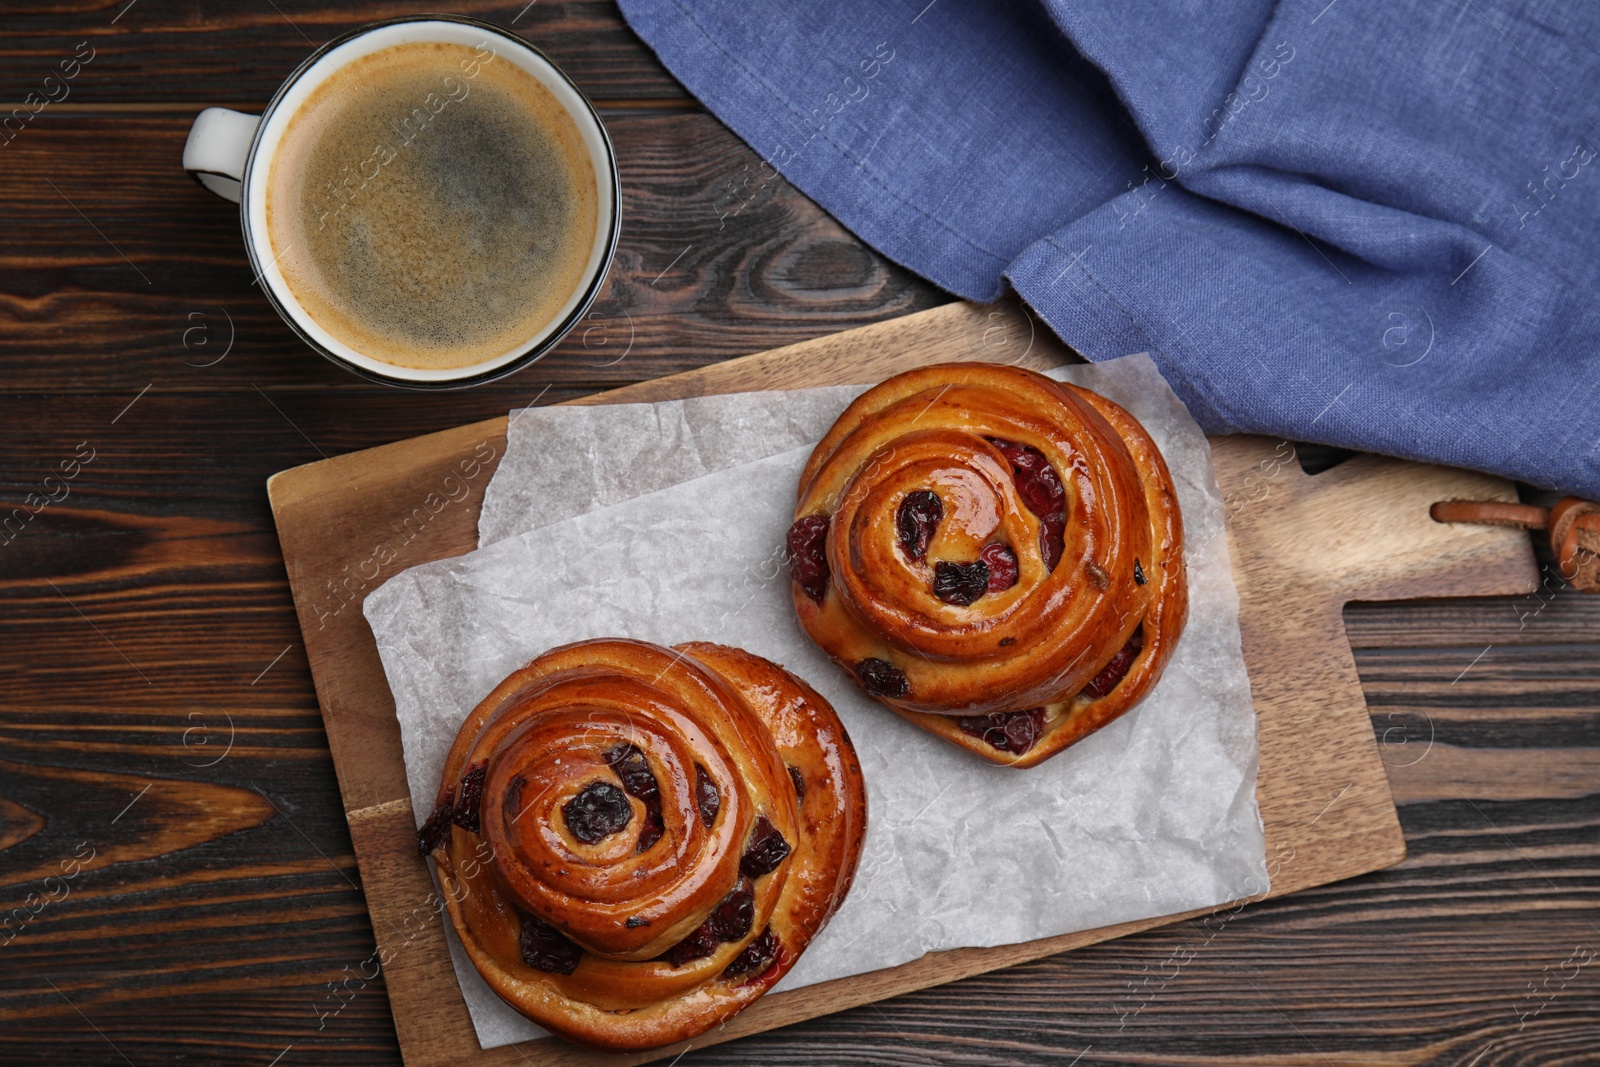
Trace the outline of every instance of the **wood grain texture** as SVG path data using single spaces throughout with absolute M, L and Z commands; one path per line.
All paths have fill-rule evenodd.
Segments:
M 557 45 L 551 23 L 532 33 L 600 104 L 624 154 L 626 276 L 653 301 L 650 324 L 619 364 L 614 333 L 590 335 L 492 390 L 420 398 L 363 385 L 300 348 L 251 288 L 231 210 L 175 171 L 190 116 L 203 104 L 257 105 L 310 46 L 266 4 L 163 0 L 43 0 L 0 10 L 0 81 L 19 101 L 92 32 L 98 58 L 0 153 L 0 515 L 19 505 L 86 439 L 100 450 L 70 488 L 0 548 L 0 759 L 40 771 L 0 773 L 1 919 L 36 906 L 25 926 L 0 927 L 0 1061 L 9 1064 L 399 1064 L 399 1049 L 352 845 L 262 485 L 272 471 L 342 453 L 692 367 L 934 305 L 946 297 L 884 262 L 790 190 L 772 184 L 722 227 L 759 158 L 689 106 L 605 1 L 538 4 L 527 12 L 582 31 Z M 1343 615 L 1410 854 L 1398 868 L 1247 907 L 1221 926 L 1189 921 L 685 1054 L 677 1066 L 767 1064 L 1416 1064 L 1457 1067 L 1594 1063 L 1600 1036 L 1600 970 L 1560 966 L 1579 944 L 1600 950 L 1600 790 L 1573 775 L 1600 742 L 1600 600 L 1564 588 L 1541 549 L 1543 587 L 1536 595 L 1352 604 Z M 70 861 L 80 845 L 129 848 L 214 785 L 266 795 L 279 807 L 262 823 L 145 860 L 125 853 L 62 884 L 17 875 Z M 312 39 L 389 7 L 274 0 Z M 156 788 L 118 815 L 150 783 L 179 790 L 146 823 L 134 821 Z M 46 180 L 137 262 L 148 286 Z M 226 320 L 239 322 L 237 347 L 216 366 Z M 479 10 L 508 25 L 524 4 Z
M 189 119 L 150 117 L 64 117 L 47 111 L 0 151 L 0 202 L 6 205 L 4 242 L 0 244 L 0 351 L 12 391 L 180 389 L 221 390 L 316 388 L 374 397 L 390 393 L 330 364 L 299 343 L 256 287 L 242 247 L 237 208 L 202 189 L 178 166 Z M 624 181 L 622 237 L 604 292 L 578 329 L 532 369 L 474 392 L 525 394 L 532 383 L 591 388 L 635 382 L 933 306 L 948 299 L 865 247 L 781 178 L 763 179 L 759 161 L 721 124 L 703 114 L 630 114 L 607 119 Z
M 1398 863 L 1405 849 L 1343 630 L 1341 606 L 1354 596 L 1408 596 L 1530 591 L 1536 578 L 1526 537 L 1502 529 L 1441 526 L 1426 517 L 1432 500 L 1456 496 L 1508 497 L 1511 487 L 1490 477 L 1363 456 L 1312 479 L 1287 451 L 1259 438 L 1231 437 L 1212 442 L 1241 599 L 1241 631 L 1260 723 L 1261 777 L 1257 788 L 1276 896 Z M 895 968 L 767 997 L 715 1032 L 653 1054 L 618 1057 L 551 1041 L 482 1052 L 455 987 L 441 924 L 410 931 L 394 919 L 434 896 L 426 868 L 414 850 L 414 825 L 394 709 L 359 601 L 385 577 L 371 561 L 393 554 L 390 570 L 471 550 L 487 471 L 505 447 L 503 417 L 275 474 L 269 490 L 371 907 L 407 1063 L 513 1063 L 532 1054 L 542 1065 L 635 1063 L 712 1044 L 1163 924 L 1161 918 L 1000 948 L 941 952 Z M 975 358 L 1035 367 L 1055 366 L 1072 356 L 1015 308 L 956 304 L 587 399 L 599 403 L 789 386 L 875 381 L 920 364 Z M 466 483 L 456 507 L 411 511 L 415 523 L 400 518 L 410 502 L 426 500 L 457 470 Z
M 648 49 L 621 21 L 611 0 L 581 0 L 499 3 L 471 0 L 433 7 L 404 2 L 363 0 L 335 5 L 311 0 L 275 0 L 266 4 L 89 0 L 8 6 L 0 15 L 0 33 L 6 61 L 0 68 L 0 115 L 44 88 L 44 77 L 61 74 L 59 63 L 88 41 L 94 56 L 69 82 L 66 96 L 57 86 L 48 87 L 60 104 L 94 108 L 158 107 L 177 112 L 211 105 L 258 109 L 313 48 L 342 33 L 373 21 L 431 11 L 470 16 L 512 29 L 545 52 L 597 102 L 694 103 Z

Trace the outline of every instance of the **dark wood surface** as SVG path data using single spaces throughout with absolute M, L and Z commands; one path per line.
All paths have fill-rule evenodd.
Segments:
M 262 484 L 270 473 L 301 462 L 687 368 L 931 306 L 948 298 L 866 248 L 784 182 L 759 183 L 754 153 L 690 101 L 604 2 L 458 6 L 523 32 L 568 68 L 601 106 L 622 158 L 625 218 L 621 253 L 597 313 L 553 355 L 509 380 L 465 394 L 417 397 L 363 384 L 299 346 L 250 283 L 233 207 L 198 189 L 177 165 L 189 118 L 202 104 L 258 104 L 314 43 L 402 5 L 81 0 L 0 10 L 0 114 L 7 114 L 85 39 L 96 58 L 0 151 L 0 514 L 58 496 L 0 544 L 0 922 L 0 1063 L 398 1063 L 398 1051 L 365 906 Z M 684 1056 L 684 1064 L 1233 1063 L 1596 1064 L 1600 1051 L 1600 599 L 1567 591 L 1542 553 L 1550 592 L 1526 597 L 1351 606 L 1345 617 L 1411 852 L 1400 868 L 1244 909 L 1225 921 L 1174 926 Z

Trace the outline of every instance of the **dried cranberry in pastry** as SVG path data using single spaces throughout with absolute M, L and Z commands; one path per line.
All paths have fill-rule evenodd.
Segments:
M 1082 693 L 1095 698 L 1103 697 L 1111 692 L 1127 673 L 1137 655 L 1142 649 L 1142 626 L 1136 629 L 1128 641 L 1084 688 Z
M 772 872 L 790 854 L 791 846 L 765 816 L 760 816 L 757 821 L 751 835 L 750 841 L 741 859 L 740 870 L 747 877 L 756 878 Z
M 867 658 L 856 664 L 855 672 L 864 691 L 870 696 L 880 696 L 896 698 L 905 696 L 909 691 L 909 685 L 903 671 L 886 661 L 878 658 Z
M 986 593 L 996 593 L 1009 589 L 1017 583 L 1019 571 L 1016 556 L 1008 546 L 997 543 L 986 545 L 979 554 L 979 559 L 988 567 L 989 573 Z
M 827 515 L 810 515 L 796 520 L 788 532 L 786 540 L 792 578 L 808 596 L 818 603 L 823 601 L 827 593 L 830 571 L 826 556 L 826 539 L 830 521 Z
M 681 942 L 667 951 L 663 957 L 674 967 L 681 967 L 690 962 L 710 955 L 715 951 L 717 943 L 704 924 Z
M 1043 732 L 1045 712 L 1042 708 L 1032 709 L 958 718 L 958 726 L 963 732 L 981 739 L 993 747 L 1017 755 L 1024 754 L 1032 748 Z
M 454 807 L 454 791 L 448 788 L 418 833 L 419 852 L 423 855 L 427 855 L 443 844 L 448 838 L 448 830 Z
M 721 942 L 737 941 L 747 936 L 752 926 L 755 912 L 753 882 L 742 878 L 712 913 L 703 925 Z
M 665 832 L 661 809 L 661 801 L 658 783 L 642 751 L 630 743 L 622 743 L 604 753 L 604 759 L 618 775 L 626 792 L 642 801 L 646 810 L 635 852 L 643 853 L 659 841 Z
M 647 811 L 644 823 L 641 829 L 635 853 L 643 853 L 656 844 L 664 834 L 664 821 L 659 809 Z
M 989 441 L 1004 455 L 1013 468 L 1014 483 L 1023 502 L 1041 521 L 1040 548 L 1047 569 L 1053 570 L 1064 550 L 1064 531 L 1066 520 L 1066 494 L 1058 473 L 1039 450 L 1026 445 L 993 438 Z
M 988 589 L 990 577 L 988 565 L 981 560 L 970 563 L 956 563 L 948 561 L 939 561 L 936 565 L 932 592 L 941 600 L 952 605 L 967 606 L 983 596 Z
M 480 812 L 483 788 L 486 775 L 488 761 L 484 760 L 468 768 L 462 780 L 459 799 L 455 806 L 452 821 L 458 826 L 473 833 L 480 833 Z
M 788 765 L 787 769 L 790 777 L 794 785 L 797 799 L 797 803 L 803 803 L 806 792 L 806 785 L 802 772 L 796 767 Z
M 719 944 L 739 940 L 748 934 L 753 924 L 755 909 L 753 884 L 748 878 L 741 878 L 734 888 L 695 931 L 665 954 L 667 959 L 674 967 L 680 967 L 689 962 L 711 955 Z
M 732 978 L 752 974 L 759 975 L 765 972 L 777 956 L 779 942 L 769 927 L 746 947 L 722 972 L 722 978 Z
M 525 915 L 523 921 L 519 944 L 521 958 L 527 965 L 541 971 L 565 975 L 570 975 L 576 970 L 583 951 L 551 925 L 531 915 Z
M 714 823 L 721 806 L 720 791 L 704 767 L 696 762 L 696 792 L 697 806 L 704 826 L 709 829 Z
M 628 794 L 648 803 L 653 798 L 659 803 L 659 789 L 657 781 L 641 749 L 630 743 L 621 743 L 604 752 L 603 759 L 617 774 Z
M 896 517 L 899 542 L 907 557 L 916 562 L 923 562 L 936 529 L 943 516 L 943 504 L 937 494 L 930 490 L 924 489 L 911 492 L 903 498 L 898 508 Z
M 563 814 L 567 827 L 574 837 L 585 844 L 595 844 L 607 837 L 626 828 L 632 818 L 632 808 L 623 790 L 606 782 L 597 782 L 589 784 L 563 806 Z

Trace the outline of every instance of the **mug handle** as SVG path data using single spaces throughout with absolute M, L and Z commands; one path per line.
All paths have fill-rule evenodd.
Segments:
M 202 111 L 192 125 L 183 153 L 182 164 L 205 188 L 234 203 L 240 203 L 244 168 L 253 139 L 261 117 L 213 106 Z

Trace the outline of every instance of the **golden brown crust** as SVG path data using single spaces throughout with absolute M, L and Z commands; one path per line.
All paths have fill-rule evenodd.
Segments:
M 465 777 L 482 765 L 483 785 L 477 833 L 454 824 L 433 852 L 454 926 L 480 975 L 511 1006 L 561 1036 L 607 1049 L 645 1049 L 692 1037 L 737 1013 L 781 979 L 842 900 L 853 876 L 865 827 L 865 794 L 854 749 L 831 707 L 810 688 L 772 663 L 738 650 L 703 643 L 670 649 L 635 641 L 601 639 L 555 648 L 510 676 L 467 717 L 446 760 L 439 801 L 459 806 Z M 638 794 L 626 797 L 632 815 L 624 828 L 587 844 L 576 836 L 563 812 L 579 793 L 596 783 L 622 788 L 617 754 L 630 744 L 640 753 L 659 790 L 661 838 L 641 851 L 636 847 L 650 814 Z M 772 871 L 750 878 L 753 918 L 746 931 L 694 960 L 661 958 L 697 931 L 737 885 L 747 885 L 740 861 L 762 819 L 792 848 Z M 529 966 L 520 947 L 526 916 L 535 916 L 572 942 L 576 968 L 566 975 Z M 769 932 L 777 942 L 771 964 L 732 976 L 724 970 Z M 707 826 L 696 787 L 702 774 L 717 786 L 717 811 Z M 802 803 L 789 767 L 798 770 L 806 792 Z
M 997 763 L 1031 767 L 1116 718 L 1141 698 L 1160 676 L 1185 621 L 1187 602 L 1181 519 L 1168 469 L 1149 435 L 1124 409 L 1097 394 L 1021 369 L 981 363 L 951 363 L 899 374 L 857 398 L 818 445 L 802 473 L 795 519 L 826 515 L 827 588 L 819 602 L 796 582 L 793 596 L 802 626 L 826 653 L 863 682 L 863 662 L 880 659 L 904 678 L 904 693 L 885 692 L 882 684 L 862 688 L 907 720 Z M 1040 546 L 1041 520 L 1027 506 L 1012 464 L 995 441 L 1025 446 L 1041 454 L 1064 485 L 1067 509 L 1060 559 L 1051 567 Z M 948 603 L 933 592 L 938 560 L 965 564 L 998 543 L 1017 558 L 1018 581 L 1008 589 L 985 592 L 970 604 Z M 909 558 L 896 525 L 902 501 L 918 490 L 933 490 L 944 510 L 923 560 Z M 1027 750 L 1016 754 L 969 733 L 960 720 L 1038 710 L 1043 730 Z M 1143 644 L 1121 682 L 1098 698 L 1084 690 L 1136 636 Z
M 857 755 L 829 702 L 801 679 L 742 649 L 707 643 L 691 643 L 675 646 L 721 676 L 743 695 L 767 726 L 786 767 L 799 772 L 805 789 L 798 805 L 802 839 L 809 841 L 808 862 L 789 872 L 794 904 L 776 909 L 773 928 L 805 930 L 802 945 L 825 925 L 852 885 L 865 833 L 865 794 Z

